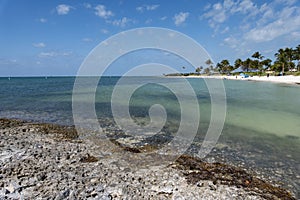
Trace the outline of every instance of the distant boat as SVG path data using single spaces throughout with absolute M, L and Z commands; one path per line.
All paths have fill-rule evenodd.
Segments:
M 8 80 L 11 80 L 10 76 L 9 78 L 8 76 Z
M 47 79 L 47 76 L 45 76 L 45 79 Z

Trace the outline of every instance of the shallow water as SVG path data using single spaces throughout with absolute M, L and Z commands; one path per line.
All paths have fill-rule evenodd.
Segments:
M 227 104 L 227 113 L 224 127 L 217 146 L 208 157 L 219 161 L 223 161 L 242 166 L 246 168 L 255 170 L 264 175 L 269 176 L 276 181 L 282 181 L 284 186 L 292 189 L 299 197 L 300 160 L 300 86 L 259 82 L 224 80 Z M 36 77 L 34 78 L 0 78 L 0 117 L 21 119 L 62 124 L 73 124 L 72 105 L 72 91 L 75 77 Z M 135 90 L 129 102 L 130 107 L 129 111 L 132 116 L 145 119 L 146 123 L 149 122 L 148 113 L 150 107 L 155 104 L 161 104 L 166 110 L 169 124 L 173 124 L 174 127 L 169 127 L 170 130 L 177 130 L 181 119 L 180 110 L 180 104 L 174 93 L 169 89 L 157 84 L 147 84 Z M 210 97 L 204 79 L 188 79 L 194 90 L 199 103 L 201 116 L 198 133 L 190 150 L 190 154 L 200 146 L 210 121 Z M 111 97 L 113 89 L 120 77 L 103 77 L 99 83 L 95 99 L 95 106 L 98 118 L 112 118 Z M 180 88 L 180 79 L 175 78 L 135 77 L 130 77 L 122 87 L 143 83 L 146 79 L 153 82 L 157 81 L 161 83 L 170 84 Z M 83 107 L 89 101 L 86 97 L 93 92 L 88 84 L 83 87 L 80 94 Z M 190 109 L 196 106 L 190 103 Z

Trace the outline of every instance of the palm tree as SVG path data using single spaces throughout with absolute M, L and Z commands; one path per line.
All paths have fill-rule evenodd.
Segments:
M 217 64 L 218 71 L 222 73 L 229 73 L 232 69 L 233 71 L 233 68 L 230 64 L 228 60 L 222 60 L 221 62 Z
M 234 67 L 236 69 L 243 65 L 243 61 L 239 58 L 235 60 Z
M 246 70 L 247 73 L 251 67 L 252 61 L 250 58 L 248 58 L 244 61 L 243 62 L 243 70 Z
M 209 71 L 213 71 L 213 63 L 209 58 L 205 63 L 207 66 L 208 64 Z
M 213 63 L 209 58 L 205 63 L 210 67 Z
M 200 73 L 203 68 L 202 66 L 198 67 L 197 67 L 195 71 L 196 71 L 196 73 L 200 74 Z
M 204 71 L 205 74 L 209 75 L 210 73 L 210 68 L 205 68 Z
M 213 63 L 209 58 L 205 63 L 209 66 L 213 64 Z
M 298 63 L 297 64 L 297 71 L 299 71 L 300 69 L 300 45 L 299 45 L 294 49 L 293 50 L 293 58 L 295 61 L 296 59 Z
M 266 59 L 262 61 L 261 62 L 262 66 L 265 66 L 265 69 L 271 67 L 272 60 L 270 59 Z
M 222 73 L 222 64 L 221 63 L 217 63 L 216 66 L 216 70 L 220 73 Z
M 252 63 L 251 68 L 255 69 L 259 69 L 260 72 L 263 70 L 261 60 L 265 57 L 263 56 L 258 52 L 256 52 L 250 57 L 256 58 Z
M 286 55 L 288 69 L 291 69 L 293 65 L 292 62 L 294 56 L 293 55 L 293 49 L 291 48 L 286 48 L 284 51 Z
M 279 49 L 277 53 L 275 53 L 276 60 L 276 64 L 280 64 L 282 68 L 282 75 L 284 75 L 285 65 L 287 61 L 286 56 L 287 58 L 286 53 L 283 49 Z

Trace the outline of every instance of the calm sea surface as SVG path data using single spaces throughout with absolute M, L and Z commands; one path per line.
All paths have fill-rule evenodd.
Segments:
M 216 149 L 206 158 L 229 163 L 253 170 L 261 176 L 281 184 L 285 187 L 291 189 L 299 198 L 300 185 L 300 86 L 292 85 L 245 81 L 224 80 L 227 99 L 227 112 L 224 128 Z M 16 118 L 34 121 L 55 123 L 68 125 L 73 124 L 72 105 L 72 91 L 75 77 L 35 77 L 33 78 L 0 78 L 0 118 Z M 133 94 L 130 100 L 130 114 L 135 117 L 148 119 L 148 109 L 155 104 L 160 104 L 166 108 L 168 119 L 177 128 L 180 120 L 180 106 L 175 95 L 168 89 L 157 84 L 147 84 L 137 89 Z M 202 137 L 207 129 L 210 119 L 210 97 L 204 79 L 187 79 L 196 93 L 200 108 L 201 117 L 199 131 L 189 153 L 193 153 L 193 149 L 198 148 Z M 98 118 L 111 118 L 111 96 L 113 89 L 119 78 L 115 77 L 105 77 L 100 80 L 97 90 L 95 101 L 95 106 Z M 176 78 L 161 78 L 147 77 L 147 79 L 158 80 L 162 82 L 175 84 L 180 80 Z M 146 78 L 130 77 L 128 82 L 138 83 Z M 92 91 L 86 86 L 82 92 L 82 96 Z

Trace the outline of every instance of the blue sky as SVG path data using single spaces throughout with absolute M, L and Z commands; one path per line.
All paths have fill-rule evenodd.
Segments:
M 117 33 L 134 28 L 149 27 L 161 27 L 175 30 L 183 33 L 194 39 L 206 49 L 215 63 L 227 58 L 233 63 L 236 58 L 244 59 L 251 56 L 255 51 L 259 51 L 265 56 L 274 60 L 274 54 L 279 48 L 296 47 L 300 42 L 300 2 L 295 0 L 256 1 L 252 0 L 223 0 L 217 1 L 183 0 L 147 1 L 143 0 L 79 1 L 72 0 L 68 1 L 12 0 L 0 0 L 0 76 L 74 75 L 75 75 L 83 60 L 94 47 L 102 41 Z M 118 76 L 118 70 L 111 69 L 110 74 Z

